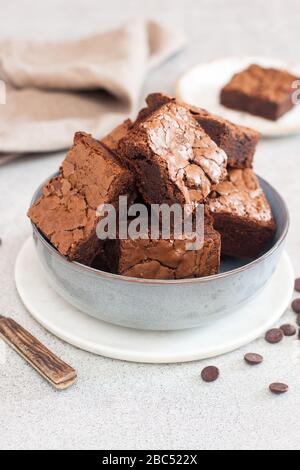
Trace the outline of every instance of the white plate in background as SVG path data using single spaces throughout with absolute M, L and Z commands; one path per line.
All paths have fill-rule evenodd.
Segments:
M 272 59 L 257 57 L 247 57 L 245 58 L 227 58 L 196 66 L 189 70 L 181 77 L 177 83 L 176 90 L 177 98 L 190 104 L 204 108 L 210 112 L 223 117 L 237 124 L 243 125 L 258 130 L 264 137 L 277 137 L 290 135 L 300 133 L 300 104 L 295 106 L 291 111 L 275 122 L 254 116 L 250 114 L 229 109 L 220 104 L 220 94 L 221 90 L 230 80 L 234 74 L 241 71 L 246 68 L 251 64 L 257 64 L 266 67 L 272 67 L 286 70 L 300 77 L 300 65 L 295 63 Z

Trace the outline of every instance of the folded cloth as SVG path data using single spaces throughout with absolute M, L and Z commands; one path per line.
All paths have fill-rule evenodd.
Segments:
M 0 154 L 0 166 L 5 165 L 15 160 L 19 157 L 20 154 Z
M 6 41 L 0 44 L 0 79 L 6 83 L 6 104 L 0 104 L 0 153 L 48 152 L 67 148 L 72 143 L 73 135 L 77 130 L 84 130 L 99 138 L 108 132 L 122 120 L 136 112 L 143 82 L 150 69 L 157 66 L 184 46 L 185 41 L 183 35 L 152 21 L 133 20 L 119 29 L 75 41 L 59 43 L 43 43 Z

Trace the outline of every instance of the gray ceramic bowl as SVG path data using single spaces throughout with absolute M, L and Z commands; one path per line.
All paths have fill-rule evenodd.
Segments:
M 171 330 L 191 328 L 212 322 L 216 318 L 225 316 L 253 298 L 266 284 L 275 270 L 283 250 L 289 226 L 289 217 L 287 208 L 281 196 L 265 180 L 259 179 L 272 207 L 278 228 L 274 241 L 265 253 L 260 258 L 246 264 L 238 260 L 228 260 L 222 263 L 222 272 L 217 275 L 204 278 L 172 281 L 135 279 L 98 271 L 74 262 L 69 262 L 52 247 L 34 225 L 33 234 L 38 255 L 51 285 L 67 301 L 85 313 L 107 322 L 132 328 L 158 330 Z M 33 201 L 37 200 L 41 193 L 42 185 L 34 196 Z

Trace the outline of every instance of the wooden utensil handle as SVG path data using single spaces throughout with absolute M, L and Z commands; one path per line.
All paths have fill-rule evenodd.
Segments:
M 34 368 L 57 389 L 64 389 L 69 387 L 76 381 L 77 375 L 75 370 L 55 355 L 38 340 L 11 318 L 4 317 L 0 315 L 0 336 L 17 352 Z

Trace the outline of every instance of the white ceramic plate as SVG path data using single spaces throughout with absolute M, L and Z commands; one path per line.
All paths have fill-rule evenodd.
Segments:
M 270 137 L 285 136 L 300 133 L 300 105 L 295 106 L 293 110 L 288 113 L 276 122 L 271 121 L 245 113 L 228 109 L 220 104 L 220 92 L 222 88 L 231 78 L 234 74 L 244 69 L 253 63 L 267 67 L 273 67 L 287 70 L 300 77 L 300 65 L 294 63 L 257 57 L 248 57 L 246 58 L 228 58 L 199 65 L 187 71 L 180 79 L 177 84 L 177 88 L 176 92 L 179 99 L 186 102 L 206 109 L 212 113 L 219 115 L 230 120 L 235 123 L 253 128 L 259 131 L 263 136 Z
M 172 363 L 193 361 L 216 356 L 229 352 L 249 343 L 261 335 L 268 329 L 282 316 L 292 297 L 294 284 L 294 273 L 288 257 L 285 253 L 276 272 L 264 290 L 250 303 L 224 319 L 217 321 L 211 326 L 186 330 L 167 332 L 157 332 L 136 330 L 115 326 L 95 319 L 77 310 L 56 294 L 48 283 L 35 251 L 33 242 L 30 238 L 24 245 L 19 254 L 15 268 L 15 276 L 17 289 L 25 305 L 34 318 L 48 330 L 58 337 L 79 348 L 93 353 L 111 358 L 135 362 L 152 363 Z

